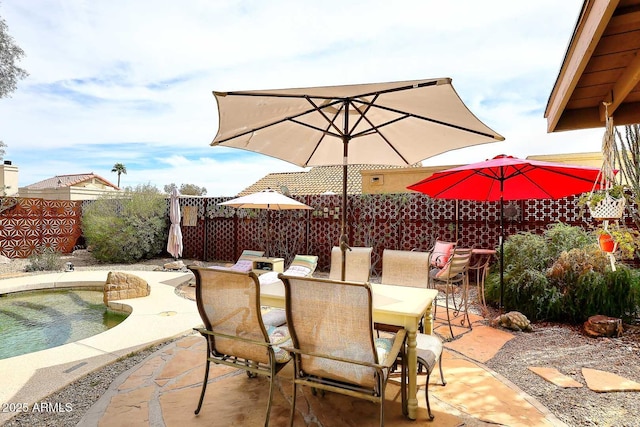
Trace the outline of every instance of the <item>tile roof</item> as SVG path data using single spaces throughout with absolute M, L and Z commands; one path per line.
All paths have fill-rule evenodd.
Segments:
M 341 165 L 333 166 L 319 166 L 311 168 L 309 171 L 281 173 L 272 173 L 267 175 L 242 191 L 236 196 L 243 196 L 270 188 L 279 190 L 284 193 L 292 195 L 317 195 L 329 192 L 338 194 L 342 194 L 342 188 L 343 182 Z M 358 165 L 348 165 L 348 171 L 347 194 L 362 194 L 362 178 L 360 172 L 363 170 L 400 168 L 399 166 L 379 165 L 369 165 L 362 164 Z M 413 166 L 421 166 L 419 163 Z
M 103 182 L 104 185 L 118 189 L 117 186 L 105 179 L 91 172 L 92 173 L 79 174 L 61 175 L 52 177 L 27 186 L 24 188 L 31 189 L 45 189 L 65 187 L 70 187 L 85 182 L 89 180 L 96 179 Z

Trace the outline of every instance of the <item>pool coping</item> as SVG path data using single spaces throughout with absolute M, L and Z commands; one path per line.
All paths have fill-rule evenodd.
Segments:
M 193 327 L 200 325 L 201 321 L 195 302 L 177 295 L 174 288 L 194 277 L 191 272 L 139 271 L 125 271 L 147 281 L 151 289 L 150 296 L 111 302 L 110 306 L 131 311 L 128 317 L 120 324 L 104 332 L 75 342 L 44 350 L 0 360 L 0 370 L 3 376 L 0 391 L 0 404 L 31 404 L 43 401 L 47 396 L 87 374 L 131 353 L 169 339 L 190 334 Z M 0 280 L 0 294 L 29 290 L 104 285 L 109 270 L 95 270 L 20 276 Z M 13 417 L 15 413 L 0 413 L 0 424 Z

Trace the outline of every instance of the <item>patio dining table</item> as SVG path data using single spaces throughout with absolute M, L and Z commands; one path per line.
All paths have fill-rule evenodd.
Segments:
M 373 293 L 373 322 L 381 323 L 403 327 L 407 332 L 408 398 L 408 418 L 416 420 L 418 407 L 417 392 L 417 368 L 416 335 L 420 321 L 424 315 L 424 327 L 425 333 L 431 334 L 433 330 L 431 308 L 434 300 L 437 295 L 437 290 L 430 289 L 370 283 Z M 285 307 L 284 285 L 279 281 L 261 286 L 261 305 L 281 308 Z

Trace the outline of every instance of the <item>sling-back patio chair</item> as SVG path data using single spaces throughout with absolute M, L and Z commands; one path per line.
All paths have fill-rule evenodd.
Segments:
M 430 252 L 383 249 L 381 283 L 387 285 L 406 286 L 423 288 L 427 288 L 429 283 L 429 272 Z M 397 331 L 400 327 L 375 323 L 376 330 L 391 332 Z M 424 332 L 424 326 L 422 320 L 419 327 L 420 332 Z
M 352 247 L 346 251 L 345 276 L 345 281 L 364 282 L 368 282 L 370 278 L 371 266 L 371 261 L 372 247 Z M 342 252 L 340 247 L 332 247 L 331 256 L 331 261 L 329 278 L 333 280 L 341 280 L 342 270 Z
M 439 292 L 443 292 L 445 296 L 445 307 L 447 316 L 447 320 L 452 339 L 455 338 L 451 323 L 461 314 L 462 316 L 461 325 L 464 326 L 466 322 L 468 328 L 472 329 L 468 311 L 469 298 L 468 297 L 468 285 L 469 283 L 468 270 L 472 254 L 472 248 L 462 248 L 456 247 L 445 265 L 440 268 L 433 268 L 429 274 L 431 283 Z M 450 299 L 453 303 L 454 309 L 453 311 L 454 319 L 451 318 L 451 312 L 449 308 L 449 303 Z M 437 314 L 438 303 L 436 298 L 434 310 L 434 319 Z M 456 294 L 460 295 L 460 302 L 456 303 Z
M 290 421 L 292 427 L 294 419 L 298 385 L 308 386 L 315 390 L 334 392 L 371 401 L 380 404 L 380 425 L 384 426 L 384 400 L 387 381 L 398 356 L 404 354 L 406 332 L 401 330 L 391 338 L 376 338 L 373 331 L 372 290 L 368 283 L 346 282 L 324 279 L 280 275 L 285 287 L 287 319 L 292 341 L 291 347 L 286 347 L 291 353 L 294 362 L 293 377 L 293 394 Z M 406 407 L 406 369 L 402 367 L 402 398 L 403 412 Z
M 275 376 L 287 363 L 290 359 L 289 353 L 279 347 L 289 340 L 287 327 L 266 327 L 261 317 L 260 296 L 260 287 L 257 276 L 253 272 L 244 273 L 223 269 L 188 266 L 196 278 L 196 302 L 204 327 L 194 328 L 206 339 L 207 345 L 206 368 L 200 397 L 195 414 L 200 413 L 207 386 L 210 363 L 221 364 L 244 370 L 250 378 L 260 375 L 268 377 L 270 383 L 265 425 L 268 425 L 274 390 Z
M 443 375 L 442 362 L 443 344 L 441 338 L 436 335 L 432 335 L 421 333 L 416 334 L 416 350 L 419 369 L 420 374 L 423 367 L 426 371 L 425 390 L 425 398 L 429 419 L 433 421 L 434 417 L 430 407 L 429 394 L 429 384 L 431 375 L 436 365 L 439 364 L 440 377 L 442 386 L 447 384 Z

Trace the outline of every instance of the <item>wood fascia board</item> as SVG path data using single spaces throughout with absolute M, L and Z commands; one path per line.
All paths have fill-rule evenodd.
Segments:
M 620 0 L 587 0 L 579 21 L 557 81 L 553 89 L 546 115 L 548 120 L 547 133 L 554 132 L 577 84 L 609 22 Z

